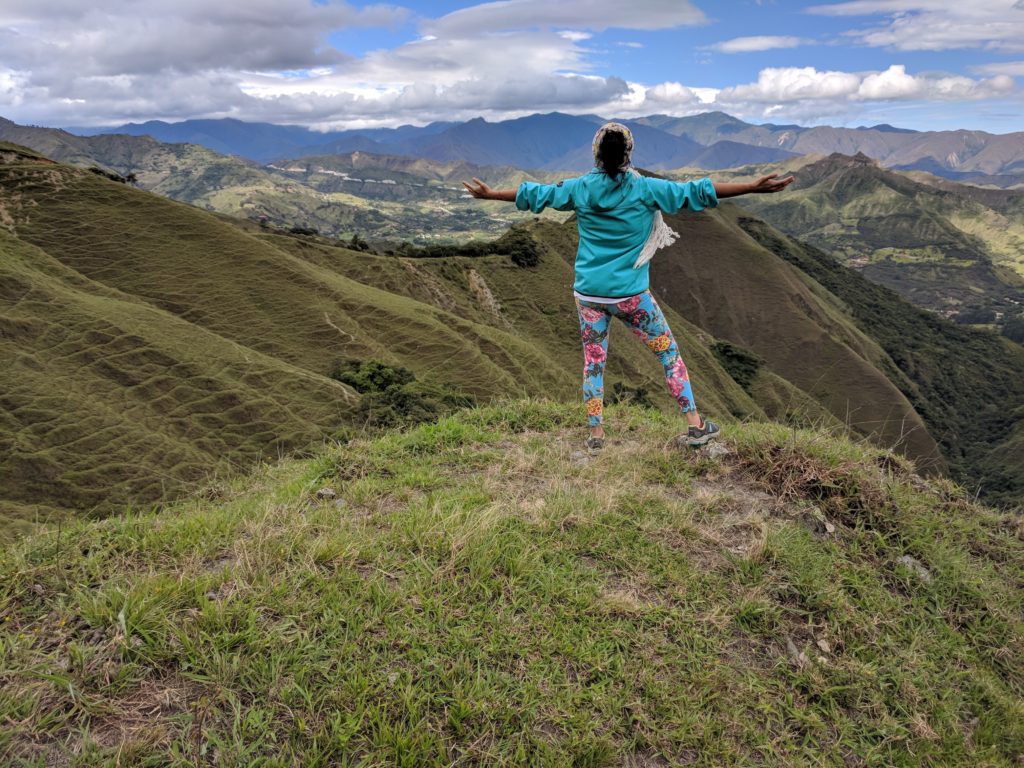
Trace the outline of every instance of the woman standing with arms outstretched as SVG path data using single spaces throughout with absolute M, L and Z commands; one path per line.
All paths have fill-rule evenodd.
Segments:
M 792 176 L 780 180 L 775 173 L 752 183 L 716 183 L 707 178 L 685 183 L 641 176 L 631 168 L 632 134 L 626 126 L 614 122 L 603 125 L 593 139 L 595 168 L 587 174 L 551 185 L 524 182 L 515 190 L 494 190 L 478 179 L 463 184 L 474 198 L 515 202 L 517 208 L 538 213 L 547 207 L 576 213 L 580 241 L 575 262 L 574 290 L 584 350 L 583 394 L 591 432 L 586 445 L 592 452 L 603 448 L 603 374 L 607 355 L 610 318 L 619 318 L 657 355 L 665 370 L 666 384 L 688 422 L 687 444 L 700 447 L 719 435 L 719 425 L 702 418 L 696 408 L 688 374 L 669 326 L 649 287 L 649 261 L 655 250 L 674 241 L 677 235 L 664 224 L 660 213 L 674 213 L 684 208 L 697 211 L 718 205 L 718 199 L 752 193 L 780 192 L 794 180 Z

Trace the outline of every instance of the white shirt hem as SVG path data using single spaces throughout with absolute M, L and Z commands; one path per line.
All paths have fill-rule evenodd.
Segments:
M 611 304 L 623 302 L 642 294 L 643 292 L 629 296 L 615 298 L 584 295 L 574 290 L 573 294 L 575 298 L 586 301 L 597 303 Z

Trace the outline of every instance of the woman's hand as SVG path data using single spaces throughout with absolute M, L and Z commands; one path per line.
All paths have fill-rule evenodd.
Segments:
M 752 193 L 774 193 L 782 190 L 794 181 L 794 177 L 790 176 L 780 180 L 777 173 L 762 177 L 752 184 L 750 191 Z
M 474 198 L 481 199 L 491 199 L 493 192 L 492 188 L 484 182 L 474 176 L 472 184 L 464 181 L 463 185 Z
M 463 185 L 466 189 L 474 198 L 512 202 L 516 200 L 517 189 L 495 190 L 479 179 L 474 176 L 472 184 L 464 181 Z

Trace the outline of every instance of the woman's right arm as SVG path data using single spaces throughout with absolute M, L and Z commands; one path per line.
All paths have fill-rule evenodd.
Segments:
M 714 182 L 715 193 L 719 199 L 755 193 L 775 193 L 784 189 L 795 180 L 792 175 L 782 179 L 778 179 L 778 174 L 770 174 L 750 183 L 722 182 Z
M 654 205 L 666 213 L 674 213 L 684 208 L 695 211 L 717 206 L 719 199 L 754 193 L 773 193 L 783 190 L 794 180 L 793 175 L 780 180 L 777 174 L 771 174 L 751 183 L 727 182 L 714 182 L 708 177 L 694 181 L 679 182 L 645 176 L 648 189 L 652 196 Z

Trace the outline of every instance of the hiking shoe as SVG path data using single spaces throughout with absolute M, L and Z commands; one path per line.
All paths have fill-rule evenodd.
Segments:
M 699 427 L 690 426 L 685 439 L 688 446 L 697 447 L 704 445 L 713 439 L 717 438 L 720 432 L 720 426 L 709 420 L 704 420 L 703 426 Z
M 586 441 L 586 446 L 589 453 L 594 454 L 599 453 L 604 448 L 604 439 L 602 438 L 591 436 Z

